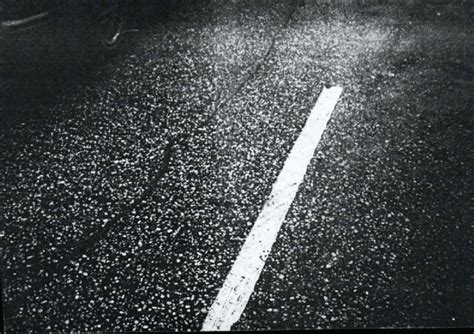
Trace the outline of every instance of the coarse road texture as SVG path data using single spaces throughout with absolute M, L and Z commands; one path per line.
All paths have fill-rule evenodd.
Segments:
M 326 86 L 339 85 L 345 87 L 242 317 L 231 329 L 344 328 L 474 326 L 473 247 L 473 80 L 474 30 L 471 4 L 331 5 L 305 1 L 223 1 L 188 2 L 144 27 L 127 50 L 96 68 L 71 71 L 66 77 L 51 74 L 40 80 L 2 77 L 0 101 L 0 210 L 2 238 L 4 320 L 6 330 L 98 331 L 200 330 L 205 318 L 264 203 L 321 90 Z

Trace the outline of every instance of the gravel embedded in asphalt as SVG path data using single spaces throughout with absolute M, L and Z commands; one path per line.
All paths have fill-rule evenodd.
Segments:
M 22 162 L 37 174 L 15 175 L 19 180 L 18 189 L 11 189 L 11 201 L 4 204 L 10 208 L 21 202 L 20 207 L 10 211 L 7 218 L 8 244 L 23 247 L 9 250 L 22 257 L 6 256 L 8 273 L 6 296 L 18 318 L 29 317 L 28 323 L 17 322 L 22 326 L 43 326 L 48 329 L 74 328 L 77 324 L 69 319 L 75 315 L 82 317 L 87 329 L 99 329 L 96 315 L 84 314 L 90 299 L 99 298 L 100 290 L 70 299 L 71 286 L 88 291 L 96 275 L 104 275 L 102 271 L 79 270 L 77 266 L 97 268 L 96 260 L 102 253 L 106 273 L 118 271 L 123 265 L 111 250 L 109 243 L 119 243 L 122 238 L 127 237 L 117 252 L 126 254 L 134 233 L 139 233 L 141 238 L 157 244 L 149 256 L 154 257 L 161 252 L 158 224 L 168 224 L 167 233 L 197 234 L 210 239 L 197 246 L 198 255 L 204 249 L 218 252 L 214 265 L 231 261 L 238 247 L 229 247 L 230 254 L 220 251 L 226 240 L 215 241 L 223 234 L 232 237 L 232 225 L 243 208 L 233 211 L 234 219 L 220 223 L 215 214 L 228 207 L 221 207 L 222 201 L 239 203 L 235 198 L 226 199 L 227 191 L 220 188 L 227 179 L 222 168 L 214 162 L 216 142 L 212 140 L 223 129 L 207 120 L 215 122 L 213 106 L 233 91 L 235 85 L 226 77 L 233 72 L 241 73 L 236 82 L 246 80 L 260 52 L 264 52 L 271 41 L 273 31 L 283 22 L 292 7 L 282 2 L 270 12 L 267 7 L 253 6 L 255 16 L 248 17 L 238 11 L 224 19 L 221 13 L 210 11 L 210 25 L 203 16 L 206 8 L 194 8 L 154 28 L 140 39 L 134 54 L 127 54 L 100 69 L 91 86 L 77 87 L 74 95 L 65 97 L 56 110 L 69 109 L 63 120 L 59 117 L 48 122 L 53 137 L 41 140 L 27 131 L 35 122 L 20 124 L 19 133 L 14 132 L 11 141 L 28 140 L 30 134 L 36 142 L 32 149 L 39 155 L 37 160 L 21 154 L 6 159 L 15 171 Z M 160 165 L 165 143 L 177 142 L 172 148 L 172 158 L 165 184 L 158 183 L 149 204 L 138 203 L 130 213 L 123 213 L 122 206 L 128 207 L 143 194 Z M 31 213 L 31 199 L 19 200 L 19 196 L 38 195 L 29 191 L 36 183 L 50 190 L 42 195 L 49 204 L 39 214 Z M 176 310 L 168 306 L 172 317 L 147 324 L 155 329 L 183 326 L 199 326 L 199 322 L 184 319 L 181 325 L 175 318 Z M 117 286 L 106 292 L 105 314 L 113 312 L 109 310 L 115 299 L 135 293 L 132 289 L 123 291 L 123 277 Z M 90 237 L 101 225 L 113 225 L 96 244 L 89 245 Z M 182 271 L 176 271 L 163 267 L 158 277 L 179 282 Z M 190 220 L 204 219 L 202 230 L 189 231 Z M 183 256 L 179 241 L 177 246 L 169 245 L 170 256 Z M 233 31 L 239 19 L 242 33 L 229 40 L 228 35 Z M 201 280 L 195 285 L 201 289 L 211 289 L 212 281 Z M 234 59 L 226 56 L 235 54 L 236 50 L 246 51 L 245 58 Z M 158 219 L 150 220 L 137 218 L 136 224 L 131 222 L 138 213 Z M 168 295 L 168 304 L 177 305 L 177 294 Z M 236 239 L 240 243 L 251 224 L 249 223 Z M 23 216 L 35 218 L 16 225 L 22 212 Z M 148 323 L 130 321 L 131 329 Z M 147 282 L 147 290 L 155 288 L 153 279 Z M 147 222 L 155 233 L 146 234 L 139 226 L 148 231 Z M 158 266 L 150 259 L 151 268 L 158 268 L 162 262 L 158 257 Z M 47 311 L 37 306 L 49 300 Z M 115 328 L 107 321 L 99 328 Z M 228 4 L 227 13 L 234 13 L 234 5 Z M 6 152 L 17 155 L 12 144 Z M 218 280 L 218 275 L 208 268 L 205 274 L 211 273 Z M 13 277 L 20 270 L 26 273 L 20 277 Z M 171 206 L 165 211 L 160 211 L 163 205 Z M 129 231 L 131 226 L 136 226 L 138 230 Z M 74 306 L 66 308 L 73 299 Z M 236 197 L 247 195 L 241 191 Z M 73 207 L 63 205 L 69 201 Z M 11 174 L 5 180 L 12 181 Z
M 459 30 L 464 28 L 449 22 L 443 26 L 437 23 L 402 25 L 411 18 L 397 6 L 393 8 L 384 6 L 384 14 L 394 19 L 392 29 L 385 31 L 371 28 L 366 38 L 378 33 L 385 41 L 375 56 L 362 57 L 355 69 L 355 76 L 344 82 L 345 92 L 297 197 L 266 265 L 252 297 L 240 321 L 234 328 L 240 330 L 256 329 L 406 327 L 472 326 L 472 267 L 472 240 L 469 236 L 472 228 L 472 174 L 469 166 L 472 162 L 472 96 L 456 89 L 461 76 L 465 76 L 469 65 L 452 62 L 452 58 L 472 58 L 473 46 Z M 368 22 L 360 18 L 354 19 L 358 12 L 346 13 L 348 22 Z M 358 23 L 349 29 L 355 35 L 362 27 Z M 450 46 L 445 49 L 432 48 L 435 43 Z M 310 21 L 317 20 L 312 12 Z M 456 69 L 464 65 L 464 72 Z
M 295 4 L 286 1 L 264 2 L 239 1 L 215 5 L 194 3 L 179 9 L 143 31 L 131 48 L 59 92 L 38 114 L 0 134 L 2 169 L 0 199 L 5 222 L 4 287 L 7 326 L 11 330 L 198 330 L 260 210 L 323 85 L 343 84 L 345 90 L 250 302 L 236 329 L 342 327 L 470 325 L 472 310 L 472 265 L 469 232 L 472 176 L 468 167 L 473 157 L 469 139 L 472 134 L 472 118 L 468 113 L 472 99 L 461 82 L 470 81 L 468 65 L 462 60 L 472 57 L 472 44 L 466 43 L 473 26 L 461 26 L 463 17 L 456 6 L 447 6 L 439 16 L 436 7 L 408 8 L 398 5 L 369 5 L 358 8 L 306 3 L 291 16 Z M 445 51 L 430 47 L 435 43 L 447 45 Z M 170 163 L 163 162 L 169 149 Z

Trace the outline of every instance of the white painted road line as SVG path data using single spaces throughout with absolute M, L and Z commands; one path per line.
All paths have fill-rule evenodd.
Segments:
M 293 147 L 276 182 L 273 186 L 272 191 L 243 246 L 212 306 L 211 307 L 202 327 L 202 331 L 229 331 L 234 323 L 238 321 L 247 304 L 284 220 L 289 209 L 296 195 L 298 188 L 304 177 L 308 166 L 330 118 L 332 112 L 342 92 L 342 87 L 334 87 L 323 90 L 304 127 Z

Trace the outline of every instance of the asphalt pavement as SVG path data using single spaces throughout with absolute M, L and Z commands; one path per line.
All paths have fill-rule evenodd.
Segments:
M 111 331 L 200 330 L 207 314 L 269 194 L 323 87 L 341 85 L 344 89 L 245 310 L 232 330 L 401 327 L 464 327 L 473 325 L 473 174 L 473 23 L 468 19 L 473 7 L 467 3 L 437 4 L 330 4 L 282 1 L 189 2 L 145 25 L 128 48 L 97 67 L 29 79 L 12 77 L 2 83 L 0 142 L 0 212 L 3 223 L 3 292 L 5 328 L 10 331 Z

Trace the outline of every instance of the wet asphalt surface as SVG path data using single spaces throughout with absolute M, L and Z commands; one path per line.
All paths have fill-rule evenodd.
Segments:
M 3 80 L 0 136 L 0 211 L 3 228 L 3 302 L 7 330 L 98 331 L 199 330 L 206 315 L 323 87 L 338 84 L 345 88 L 243 316 L 233 329 L 412 327 L 472 327 L 473 273 L 473 144 L 473 24 L 469 21 L 472 5 L 326 5 L 311 3 L 241 1 L 217 4 L 206 2 L 178 6 L 155 22 L 146 24 L 130 46 L 104 64 L 63 74 L 49 74 L 41 81 L 15 77 Z

